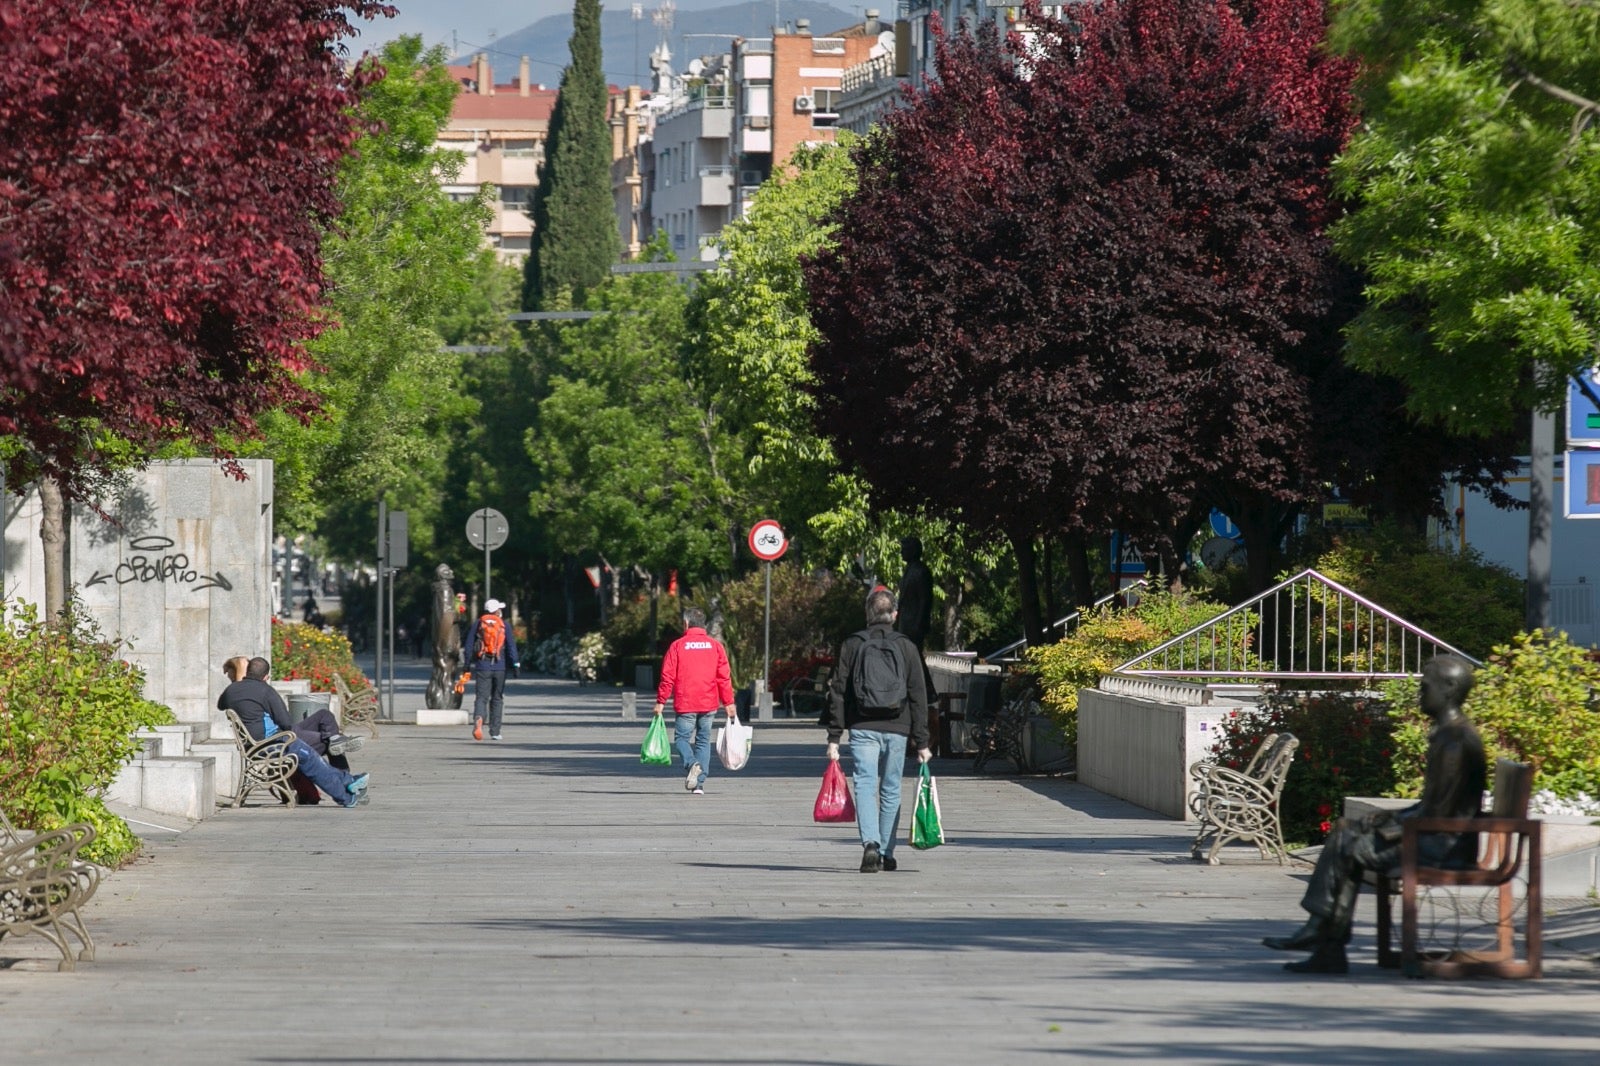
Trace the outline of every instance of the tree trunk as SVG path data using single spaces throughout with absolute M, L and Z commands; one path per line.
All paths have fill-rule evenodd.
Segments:
M 52 623 L 63 616 L 67 607 L 66 521 L 64 500 L 58 481 L 47 476 L 40 479 L 39 485 L 42 513 L 40 532 L 44 556 L 45 602 L 45 618 Z
M 1018 571 L 1020 608 L 1022 616 L 1023 635 L 1031 646 L 1042 646 L 1045 638 L 1040 607 L 1035 546 L 1032 534 L 1008 534 L 1017 563 Z
M 964 596 L 964 581 L 956 580 L 951 587 L 945 587 L 945 597 L 942 615 L 943 643 L 945 650 L 952 651 L 964 650 L 960 629 L 960 610 Z
M 1094 584 L 1089 559 L 1089 547 L 1087 538 L 1079 533 L 1068 538 L 1066 547 L 1069 572 L 1073 588 L 1075 606 L 1087 609 L 1096 600 Z
M 1059 617 L 1055 592 L 1055 563 L 1052 539 L 1048 535 L 1042 539 L 1042 562 L 1044 618 L 1047 625 L 1053 625 L 1054 621 Z M 1046 635 L 1054 636 L 1053 630 Z

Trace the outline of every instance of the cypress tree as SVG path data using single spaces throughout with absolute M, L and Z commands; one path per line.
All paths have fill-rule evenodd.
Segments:
M 532 205 L 533 233 L 524 279 L 523 307 L 532 310 L 581 305 L 585 294 L 604 280 L 621 251 L 610 180 L 611 136 L 607 119 L 607 88 L 601 64 L 600 0 L 575 0 L 569 66 L 564 70 L 550 126 Z

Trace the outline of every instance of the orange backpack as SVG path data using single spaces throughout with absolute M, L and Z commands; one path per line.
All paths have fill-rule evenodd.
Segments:
M 498 660 L 504 648 L 506 635 L 504 622 L 497 614 L 484 614 L 479 620 L 479 625 L 476 658 L 483 659 Z

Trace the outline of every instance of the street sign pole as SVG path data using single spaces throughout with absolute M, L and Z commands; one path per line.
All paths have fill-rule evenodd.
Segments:
M 383 665 L 384 597 L 385 573 L 388 557 L 387 537 L 388 533 L 387 508 L 382 492 L 378 499 L 378 525 L 376 545 L 377 554 L 375 596 L 375 624 L 373 644 L 375 661 L 374 685 L 381 691 L 384 682 Z
M 503 546 L 508 538 L 509 528 L 504 515 L 492 508 L 481 508 L 470 515 L 466 528 L 467 537 L 472 545 L 483 550 L 485 555 L 483 588 L 485 603 L 490 598 L 492 551 Z
M 480 512 L 482 519 L 482 531 L 484 546 L 485 561 L 484 568 L 484 592 L 485 602 L 490 598 L 491 588 L 491 559 L 492 549 L 489 543 L 489 528 L 490 514 L 487 509 Z
M 771 695 L 767 684 L 770 666 L 771 565 L 783 556 L 787 548 L 787 538 L 775 520 L 765 519 L 756 523 L 749 532 L 748 543 L 753 554 L 765 564 L 765 600 L 763 666 L 759 689 L 756 694 L 756 718 L 764 718 L 770 706 Z

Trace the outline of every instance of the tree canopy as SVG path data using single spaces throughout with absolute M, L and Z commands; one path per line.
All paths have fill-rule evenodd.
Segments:
M 1357 204 L 1334 232 L 1340 251 L 1368 274 L 1367 307 L 1350 330 L 1350 358 L 1362 367 L 1396 376 L 1410 386 L 1409 410 L 1456 431 L 1483 433 L 1506 428 L 1531 407 L 1558 408 L 1569 376 L 1596 363 L 1600 337 L 1600 135 L 1593 120 L 1600 112 L 1600 8 L 1592 3 L 1549 3 L 1537 0 L 1352 0 L 1340 6 L 1332 37 L 1337 46 L 1362 58 L 1363 125 L 1336 168 L 1340 190 Z
M 14 357 L 0 362 L 0 433 L 11 438 L 3 460 L 13 484 L 46 474 L 76 492 L 93 473 L 182 438 L 211 449 L 226 435 L 255 433 L 257 413 L 276 406 L 300 415 L 315 406 L 315 395 L 294 378 L 312 363 L 302 344 L 322 327 L 321 235 L 338 214 L 335 185 L 339 162 L 355 136 L 351 115 L 368 71 L 346 71 L 342 41 L 353 34 L 347 15 L 374 16 L 390 9 L 366 0 L 307 4 L 299 0 L 253 0 L 252 4 L 122 0 L 64 6 L 50 0 L 0 0 L 0 242 L 15 254 L 0 258 L 0 317 L 16 340 Z
M 1309 408 L 1304 379 L 1281 360 L 1329 311 L 1332 274 L 1324 229 L 1332 213 L 1325 171 L 1351 122 L 1347 101 L 1351 64 L 1324 54 L 1321 0 L 1262 0 L 1244 14 L 1210 0 L 1137 0 L 1075 7 L 1071 25 L 1028 12 L 1028 32 L 999 41 L 991 29 L 941 40 L 937 80 L 858 149 L 859 184 L 837 213 L 838 243 L 813 260 L 806 274 L 820 340 L 813 351 L 821 423 L 846 459 L 861 465 L 877 499 L 911 509 L 922 504 L 1010 538 L 1023 571 L 1023 614 L 1030 636 L 1039 633 L 1038 603 L 1027 585 L 1033 536 L 1052 531 L 1100 532 L 1117 524 L 1173 560 L 1179 549 L 1171 517 L 1195 514 L 1211 482 L 1224 477 L 1292 493 Z

